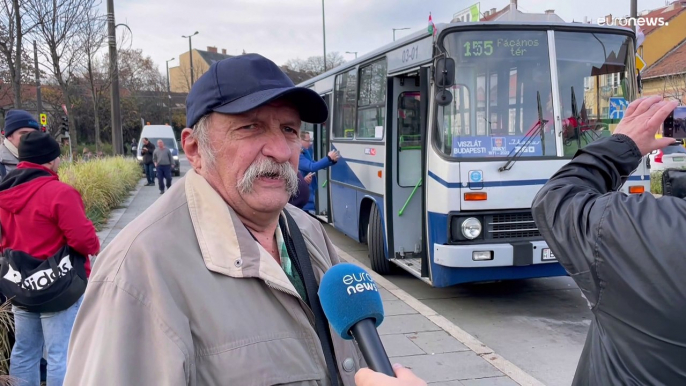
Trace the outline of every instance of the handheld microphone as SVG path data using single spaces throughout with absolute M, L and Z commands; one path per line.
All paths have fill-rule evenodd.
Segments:
M 358 344 L 361 352 L 370 369 L 394 377 L 394 372 L 376 329 L 383 322 L 384 314 L 382 300 L 376 284 L 369 274 L 359 266 L 347 263 L 342 263 L 334 266 L 326 272 L 321 281 L 318 293 L 323 310 L 333 329 L 342 338 L 348 340 L 354 339 Z

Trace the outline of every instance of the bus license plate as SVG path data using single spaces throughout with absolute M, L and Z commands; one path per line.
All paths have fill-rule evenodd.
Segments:
M 556 258 L 552 251 L 548 248 L 544 248 L 542 251 L 542 260 L 545 261 L 549 261 L 556 260 Z

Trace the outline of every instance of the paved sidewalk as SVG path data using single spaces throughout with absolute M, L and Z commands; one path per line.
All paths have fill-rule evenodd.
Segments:
M 144 211 L 161 196 L 157 185 L 153 186 L 144 186 L 146 180 L 142 179 L 137 186 L 130 197 L 117 209 L 111 213 L 109 221 L 101 231 L 97 233 L 101 243 L 101 250 L 105 248 L 124 227 Z M 172 185 L 178 181 L 179 177 L 173 177 Z
M 411 369 L 432 386 L 538 386 L 543 384 L 510 362 L 501 357 L 484 344 L 460 328 L 384 278 L 370 270 L 343 250 L 337 248 L 340 257 L 349 262 L 361 266 L 371 274 L 379 287 L 384 304 L 385 318 L 379 329 L 380 336 L 392 363 L 397 362 Z M 102 248 L 106 247 L 126 225 L 149 207 L 160 196 L 158 188 L 142 186 L 146 180 L 141 180 L 133 194 L 121 207 L 112 213 L 107 225 L 98 235 L 101 240 Z

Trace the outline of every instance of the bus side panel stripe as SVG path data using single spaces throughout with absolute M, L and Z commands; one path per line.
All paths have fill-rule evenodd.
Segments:
M 521 180 L 499 181 L 485 181 L 480 184 L 484 187 L 501 187 L 520 186 L 543 185 L 548 182 L 548 179 L 536 179 L 534 180 Z M 447 182 L 429 170 L 428 175 L 433 179 L 442 185 L 448 188 L 468 188 L 468 183 L 452 182 Z M 650 179 L 650 175 L 639 176 L 641 175 L 633 175 L 628 178 L 629 181 L 646 181 Z

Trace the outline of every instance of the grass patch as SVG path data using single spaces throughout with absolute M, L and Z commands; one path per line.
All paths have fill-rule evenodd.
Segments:
M 137 161 L 133 158 L 115 157 L 108 157 L 100 159 L 95 159 L 85 162 L 63 163 L 59 169 L 60 180 L 74 187 L 81 195 L 83 199 L 87 216 L 94 224 L 98 230 L 105 224 L 111 211 L 119 206 L 129 196 L 129 192 L 133 189 L 142 177 L 141 168 Z

